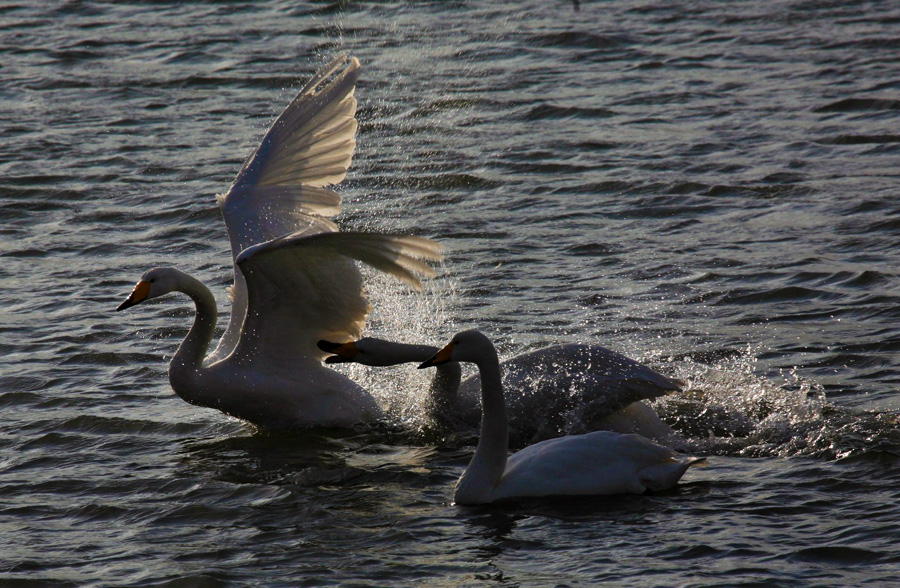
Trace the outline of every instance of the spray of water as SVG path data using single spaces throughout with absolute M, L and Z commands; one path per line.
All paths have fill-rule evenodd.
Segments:
M 827 401 L 823 390 L 817 383 L 803 379 L 793 370 L 776 379 L 760 376 L 756 356 L 749 347 L 742 353 L 712 364 L 699 363 L 687 357 L 677 367 L 677 375 L 687 383 L 683 392 L 658 400 L 655 407 L 659 414 L 697 450 L 705 453 L 750 456 L 789 455 L 817 453 L 833 445 L 829 439 L 832 424 L 828 416 L 834 409 Z
M 455 282 L 448 278 L 439 278 L 426 282 L 424 294 L 413 292 L 390 277 L 365 269 L 367 293 L 372 307 L 365 335 L 405 343 L 424 343 L 442 346 L 454 331 L 448 314 L 456 297 Z M 343 364 L 336 367 L 373 394 L 395 425 L 410 429 L 419 429 L 427 424 L 426 402 L 430 383 L 434 374 L 432 370 L 417 370 L 415 363 L 383 368 L 374 368 L 357 364 Z

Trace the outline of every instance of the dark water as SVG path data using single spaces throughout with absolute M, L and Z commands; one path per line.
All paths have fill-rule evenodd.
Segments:
M 899 327 L 900 7 L 894 2 L 621 2 L 395 3 L 12 3 L 0 5 L 0 584 L 4 586 L 480 585 L 886 585 L 896 580 L 900 554 Z M 446 263 L 424 298 L 374 278 L 372 333 L 437 342 L 460 328 L 479 327 L 492 335 L 504 354 L 564 342 L 600 342 L 690 382 L 689 390 L 656 405 L 689 450 L 710 455 L 711 467 L 690 472 L 676 490 L 648 497 L 607 497 L 474 509 L 451 506 L 451 488 L 471 454 L 471 438 L 434 439 L 416 433 L 424 376 L 413 369 L 354 373 L 394 410 L 397 422 L 382 431 L 267 434 L 173 396 L 164 367 L 189 325 L 192 309 L 178 297 L 126 313 L 112 312 L 145 268 L 175 264 L 212 284 L 223 309 L 230 275 L 227 239 L 212 195 L 226 187 L 264 129 L 318 63 L 343 50 L 361 58 L 359 149 L 343 193 L 342 227 L 413 231 L 437 238 L 449 248 Z

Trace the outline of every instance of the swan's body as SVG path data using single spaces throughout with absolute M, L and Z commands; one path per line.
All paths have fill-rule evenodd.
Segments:
M 455 336 L 451 342 L 419 367 L 428 367 L 450 361 L 462 361 L 476 363 L 481 377 L 482 415 L 480 437 L 472 460 L 457 483 L 453 500 L 458 504 L 483 504 L 511 498 L 574 495 L 599 495 L 643 492 L 647 490 L 662 490 L 674 486 L 690 466 L 704 460 L 681 457 L 669 448 L 656 444 L 641 436 L 602 431 L 547 440 L 530 446 L 508 457 L 508 434 L 500 366 L 496 351 L 488 338 L 476 331 L 466 331 Z
M 513 357 L 502 363 L 502 384 L 506 392 L 508 426 L 512 444 L 518 446 L 562 435 L 603 429 L 626 433 L 637 433 L 659 441 L 668 440 L 672 434 L 669 428 L 643 400 L 651 400 L 681 389 L 681 382 L 665 376 L 618 353 L 600 346 L 571 344 L 551 347 Z M 481 417 L 481 378 L 476 374 L 462 381 L 459 363 L 449 362 L 438 366 L 429 391 L 429 417 L 440 426 L 452 429 L 477 427 Z M 410 345 L 373 338 L 365 338 L 345 345 L 319 341 L 320 349 L 337 355 L 326 358 L 326 363 L 354 362 L 371 366 L 390 366 L 411 362 L 421 363 L 439 351 L 438 347 L 427 345 Z
M 244 165 L 227 194 L 216 197 L 226 222 L 234 264 L 231 319 L 216 349 L 207 356 L 216 323 L 216 305 L 210 290 L 193 277 L 173 268 L 157 268 L 146 272 L 120 310 L 173 291 L 185 293 L 195 302 L 196 314 L 193 326 L 170 363 L 169 378 L 174 391 L 189 403 L 210 407 L 268 428 L 280 429 L 313 426 L 348 426 L 378 418 L 382 412 L 372 396 L 350 379 L 321 365 L 316 341 L 323 337 L 360 336 L 369 307 L 363 292 L 362 277 L 353 260 L 362 261 L 420 288 L 416 274 L 433 275 L 433 271 L 419 259 L 439 260 L 439 246 L 425 238 L 367 233 L 341 233 L 324 216 L 338 213 L 341 196 L 324 187 L 343 180 L 355 147 L 356 103 L 353 95 L 360 62 L 352 58 L 344 71 L 325 82 L 347 59 L 341 56 L 316 73 L 270 128 L 260 145 Z

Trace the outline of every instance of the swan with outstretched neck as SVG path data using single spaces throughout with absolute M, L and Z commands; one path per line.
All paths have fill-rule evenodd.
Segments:
M 425 261 L 440 260 L 440 246 L 423 237 L 339 231 L 326 217 L 339 213 L 341 196 L 325 187 L 344 179 L 353 154 L 357 124 L 354 91 L 359 72 L 359 61 L 339 56 L 315 74 L 272 125 L 257 148 L 246 161 L 228 192 L 216 197 L 228 230 L 234 270 L 234 285 L 228 289 L 232 302 L 231 318 L 216 348 L 208 353 L 217 318 L 215 299 L 209 289 L 194 277 L 172 267 L 147 270 L 119 311 L 174 291 L 190 296 L 197 310 L 193 324 L 169 365 L 169 377 L 173 390 L 189 403 L 213 408 L 271 430 L 318 426 L 350 426 L 378 419 L 382 411 L 370 393 L 345 376 L 322 365 L 323 354 L 315 345 L 320 338 L 360 337 L 369 308 L 357 262 L 363 262 L 421 289 L 419 277 L 435 275 Z
M 478 367 L 481 383 L 482 418 L 479 439 L 472 459 L 456 485 L 453 502 L 462 505 L 485 504 L 505 499 L 535 497 L 577 495 L 638 494 L 651 490 L 662 490 L 674 487 L 690 466 L 706 461 L 706 459 L 680 456 L 672 450 L 638 435 L 601 431 L 546 440 L 527 447 L 509 457 L 506 411 L 499 359 L 491 341 L 482 333 L 473 330 L 459 333 L 439 352 L 419 366 L 425 368 L 455 361 L 473 363 Z
M 636 433 L 664 443 L 673 439 L 672 431 L 645 402 L 682 389 L 682 382 L 663 375 L 623 355 L 598 345 L 567 344 L 554 346 L 515 356 L 502 362 L 502 382 L 505 390 L 511 443 L 518 446 L 565 434 L 602 430 Z M 448 362 L 437 366 L 428 394 L 427 415 L 438 427 L 453 430 L 477 427 L 481 419 L 480 398 L 481 381 L 477 373 L 463 381 L 459 362 Z M 407 344 L 369 337 L 343 344 L 319 340 L 319 349 L 334 354 L 324 360 L 329 364 L 352 362 L 370 366 L 384 367 L 407 363 L 422 363 L 437 353 L 439 348 L 431 345 Z

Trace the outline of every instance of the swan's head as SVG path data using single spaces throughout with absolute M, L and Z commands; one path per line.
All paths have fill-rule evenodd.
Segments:
M 326 364 L 347 363 L 357 363 L 369 366 L 388 366 L 397 363 L 392 356 L 392 342 L 374 338 L 362 338 L 362 339 L 341 344 L 322 340 L 317 343 L 318 348 L 325 352 L 333 354 L 324 360 Z
M 489 338 L 478 330 L 469 330 L 456 334 L 448 344 L 429 359 L 419 365 L 419 369 L 436 366 L 449 362 L 469 362 L 476 363 L 490 355 L 496 355 L 493 345 Z
M 148 300 L 171 292 L 176 289 L 181 272 L 172 268 L 154 268 L 144 273 L 129 296 L 123 303 L 118 306 L 116 310 L 120 311 Z

